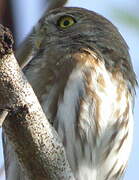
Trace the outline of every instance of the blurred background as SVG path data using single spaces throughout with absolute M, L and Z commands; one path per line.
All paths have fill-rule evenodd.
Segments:
M 95 11 L 104 16 L 117 26 L 122 35 L 126 41 L 130 49 L 130 53 L 135 71 L 139 81 L 139 0 L 106 0 L 108 1 L 100 0 L 69 0 L 66 6 L 73 6 L 86 8 L 90 10 Z M 0 0 L 0 23 L 10 28 L 14 35 L 15 42 L 15 46 L 17 49 L 19 45 L 31 30 L 32 26 L 36 23 L 43 13 L 48 6 L 48 4 L 46 0 Z M 130 180 L 134 179 L 135 180 L 139 179 L 138 167 L 139 161 L 139 147 L 138 143 L 139 135 L 139 124 L 138 120 L 139 114 L 138 107 L 139 109 L 139 89 L 137 89 L 137 95 L 135 105 L 134 117 L 135 121 L 134 126 L 134 139 L 133 146 L 128 168 L 125 176 L 124 180 Z M 0 136 L 0 180 L 5 180 L 3 168 L 3 159 L 2 142 Z M 53 0 L 48 0 L 49 2 Z M 1 135 L 1 128 L 0 133 Z

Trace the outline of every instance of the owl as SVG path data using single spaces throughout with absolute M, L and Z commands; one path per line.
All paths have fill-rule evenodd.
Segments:
M 32 57 L 26 65 L 23 70 L 29 82 L 32 86 L 50 123 L 52 124 L 58 133 L 64 146 L 69 163 L 76 179 L 79 180 L 122 180 L 126 168 L 131 150 L 133 131 L 133 110 L 135 90 L 137 83 L 135 74 L 132 66 L 127 44 L 124 40 L 115 26 L 109 21 L 102 16 L 86 9 L 65 7 L 53 10 L 44 15 L 40 20 L 35 28 L 30 40 L 33 46 Z M 7 180 L 27 180 L 23 173 L 10 142 L 5 141 L 5 154 L 6 174 Z

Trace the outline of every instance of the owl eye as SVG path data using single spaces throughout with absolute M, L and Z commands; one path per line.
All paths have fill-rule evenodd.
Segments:
M 64 29 L 74 25 L 76 22 L 74 18 L 70 16 L 65 16 L 61 17 L 58 21 L 58 25 L 59 27 Z

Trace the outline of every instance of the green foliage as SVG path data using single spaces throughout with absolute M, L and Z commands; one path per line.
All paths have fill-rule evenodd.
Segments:
M 114 9 L 112 12 L 113 16 L 117 18 L 120 22 L 125 24 L 129 26 L 131 28 L 133 28 L 139 32 L 139 16 L 131 11 L 131 12 L 127 10 L 128 11 L 121 9 Z

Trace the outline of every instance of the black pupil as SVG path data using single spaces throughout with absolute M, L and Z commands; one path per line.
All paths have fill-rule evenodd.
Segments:
M 63 26 L 68 26 L 70 24 L 69 20 L 65 20 L 63 24 L 65 25 Z

